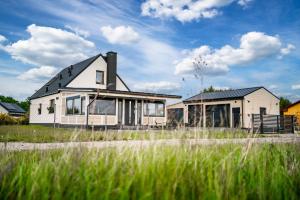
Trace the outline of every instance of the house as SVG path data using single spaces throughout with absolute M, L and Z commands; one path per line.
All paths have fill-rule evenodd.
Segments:
M 0 102 L 0 113 L 5 114 L 7 114 L 11 116 L 16 117 L 24 116 L 26 112 L 26 111 L 19 106 L 19 105 L 12 103 L 10 103 Z
M 286 108 L 285 107 L 284 112 L 283 114 L 286 115 L 292 115 L 296 117 L 298 126 L 300 125 L 300 100 L 298 101 L 297 101 L 290 105 Z
M 182 96 L 131 91 L 129 88 L 117 73 L 117 53 L 113 52 L 108 52 L 105 56 L 101 54 L 94 56 L 64 69 L 60 72 L 30 97 L 30 124 L 58 124 L 62 126 L 109 126 L 113 127 L 132 126 L 145 126 L 164 125 L 166 122 L 166 100 L 171 99 L 180 99 Z
M 179 103 L 171 105 L 167 107 L 168 119 L 170 121 L 180 121 L 183 115 L 183 123 L 188 126 L 213 127 L 244 128 L 251 128 L 252 122 L 252 114 L 262 114 L 279 115 L 279 98 L 277 97 L 264 87 L 253 87 L 251 88 L 247 88 L 214 92 L 201 93 L 191 97 Z

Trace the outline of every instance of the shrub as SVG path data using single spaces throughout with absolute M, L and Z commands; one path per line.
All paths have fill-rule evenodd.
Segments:
M 14 125 L 18 124 L 22 125 L 29 124 L 29 119 L 28 115 L 23 116 L 18 118 L 10 116 L 11 115 L 0 113 L 0 125 Z

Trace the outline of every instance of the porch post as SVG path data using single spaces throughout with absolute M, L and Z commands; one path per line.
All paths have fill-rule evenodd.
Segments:
M 125 125 L 125 99 L 123 99 L 122 102 L 123 103 L 122 110 L 122 125 Z
M 203 115 L 202 118 L 203 116 L 203 127 L 206 128 L 206 110 L 204 102 L 202 105 L 203 113 L 202 111 Z
M 116 112 L 115 116 L 116 120 L 115 118 L 115 123 L 117 126 L 118 122 L 118 115 L 119 111 L 118 102 L 118 98 L 116 98 Z
M 141 124 L 143 127 L 144 123 L 144 120 L 143 122 L 144 118 L 144 100 L 141 100 L 141 108 L 142 106 L 141 111 Z
M 137 110 L 137 98 L 135 101 L 135 105 L 134 109 L 135 113 L 134 111 L 135 120 L 134 124 L 137 125 L 137 120 L 138 122 L 137 117 L 138 117 L 137 112 L 138 108 Z

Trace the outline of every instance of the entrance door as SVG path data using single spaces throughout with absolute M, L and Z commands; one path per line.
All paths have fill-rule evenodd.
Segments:
M 135 100 L 125 100 L 125 125 L 133 126 L 135 123 Z
M 233 128 L 239 128 L 240 126 L 240 108 L 238 107 L 234 108 L 232 108 L 232 116 L 233 118 L 232 117 Z

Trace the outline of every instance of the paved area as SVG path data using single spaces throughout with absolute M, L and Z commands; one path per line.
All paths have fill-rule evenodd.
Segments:
M 294 135 L 286 135 L 282 137 L 249 138 L 227 139 L 173 139 L 151 140 L 142 140 L 120 141 L 106 141 L 84 142 L 76 142 L 54 143 L 32 143 L 16 142 L 0 143 L 0 150 L 14 151 L 31 150 L 46 150 L 50 149 L 73 148 L 77 147 L 96 148 L 101 148 L 114 147 L 118 148 L 131 147 L 139 147 L 141 148 L 149 146 L 162 145 L 169 145 L 173 146 L 180 145 L 211 145 L 234 144 L 261 143 L 299 143 L 300 146 L 300 136 Z

